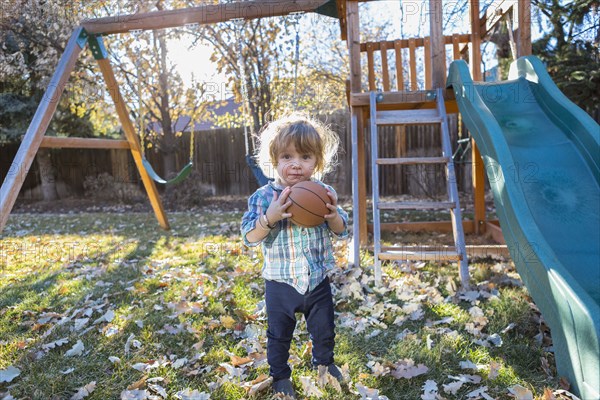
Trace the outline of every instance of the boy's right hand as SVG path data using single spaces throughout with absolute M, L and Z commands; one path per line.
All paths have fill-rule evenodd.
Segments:
M 291 191 L 291 187 L 287 186 L 289 187 L 284 188 L 280 195 L 275 191 L 272 201 L 268 208 L 266 212 L 267 218 L 272 225 L 279 221 L 292 216 L 292 214 L 286 212 L 287 208 L 292 204 L 292 201 L 287 199 Z

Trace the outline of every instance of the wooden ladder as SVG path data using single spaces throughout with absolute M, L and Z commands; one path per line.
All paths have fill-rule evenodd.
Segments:
M 468 287 L 469 280 L 468 263 L 457 187 L 454 168 L 447 118 L 442 89 L 436 89 L 436 109 L 377 111 L 376 92 L 370 92 L 370 113 L 373 223 L 375 282 L 380 285 L 382 278 L 381 263 L 384 260 L 458 261 L 459 265 L 459 275 L 463 286 Z M 450 211 L 455 248 L 433 251 L 418 247 L 387 247 L 382 250 L 381 241 L 381 229 L 380 210 L 431 210 L 446 209 Z M 379 187 L 379 165 L 416 165 L 418 164 L 445 164 L 448 201 L 436 202 L 380 202 Z M 379 158 L 377 127 L 385 125 L 417 125 L 420 124 L 440 124 L 442 151 L 442 157 Z

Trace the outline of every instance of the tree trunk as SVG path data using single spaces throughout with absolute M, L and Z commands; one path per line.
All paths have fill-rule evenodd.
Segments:
M 52 201 L 58 199 L 58 195 L 56 187 L 56 182 L 55 171 L 52 163 L 51 154 L 49 150 L 45 148 L 39 148 L 37 155 L 37 161 L 41 183 L 41 188 L 43 200 L 48 201 Z

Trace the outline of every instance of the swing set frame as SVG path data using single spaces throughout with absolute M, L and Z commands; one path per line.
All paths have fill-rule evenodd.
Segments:
M 151 30 L 180 27 L 192 24 L 211 24 L 238 19 L 250 19 L 280 16 L 301 12 L 312 12 L 331 13 L 336 0 L 296 0 L 283 2 L 278 0 L 262 0 L 200 6 L 186 9 L 166 10 L 85 20 L 72 33 L 46 91 L 26 132 L 8 173 L 0 189 L 0 232 L 2 231 L 37 152 L 40 147 L 67 148 L 126 149 L 130 150 L 156 217 L 161 227 L 168 231 L 170 226 L 154 180 L 144 165 L 145 161 L 139 139 L 122 95 L 107 53 L 102 37 L 110 34 L 127 33 Z M 113 102 L 126 139 L 122 140 L 78 138 L 45 137 L 45 134 L 70 75 L 80 54 L 88 46 L 97 62 L 110 96 Z

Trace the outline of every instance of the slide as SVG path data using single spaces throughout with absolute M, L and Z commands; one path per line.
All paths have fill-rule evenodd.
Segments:
M 584 399 L 600 399 L 600 127 L 591 117 L 566 98 L 554 84 L 541 61 L 534 56 L 526 56 L 512 63 L 508 81 L 489 83 L 473 82 L 465 61 L 454 61 L 450 67 L 447 86 L 452 87 L 463 119 L 482 154 L 487 175 L 493 192 L 498 218 L 513 261 L 529 292 L 551 330 L 558 374 L 567 378 L 572 386 L 572 391 Z

